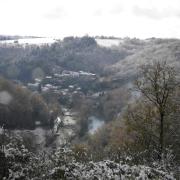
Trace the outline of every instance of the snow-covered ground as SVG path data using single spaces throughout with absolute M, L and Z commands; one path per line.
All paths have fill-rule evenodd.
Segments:
M 101 46 L 106 47 L 118 46 L 119 44 L 123 42 L 123 40 L 119 39 L 96 39 L 97 44 Z
M 37 44 L 35 45 L 51 44 L 57 41 L 55 38 L 28 38 L 26 39 L 10 40 L 8 40 L 0 41 L 1 44 L 15 44 L 13 45 L 18 44 L 22 44 L 20 45 L 27 44 L 31 45 L 35 44 L 33 45 Z
M 0 41 L 0 44 L 5 44 L 14 45 L 18 44 L 23 45 L 40 45 L 51 44 L 57 41 L 58 40 L 63 39 L 61 38 L 50 38 L 46 37 L 48 38 L 29 38 L 14 40 L 8 40 Z M 118 46 L 120 42 L 121 43 L 124 41 L 120 39 L 96 39 L 97 44 L 104 47 L 107 47 Z

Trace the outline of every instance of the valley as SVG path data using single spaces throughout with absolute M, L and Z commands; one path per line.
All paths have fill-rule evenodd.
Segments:
M 0 71 L 1 75 L 0 82 L 0 135 L 1 148 L 4 153 L 10 159 L 13 177 L 17 173 L 19 177 L 30 176 L 31 172 L 45 180 L 66 178 L 74 179 L 84 176 L 86 180 L 92 176 L 101 179 L 103 168 L 105 168 L 104 179 L 114 178 L 118 179 L 130 177 L 140 177 L 166 179 L 170 180 L 177 176 L 177 171 L 179 160 L 179 127 L 178 123 L 179 117 L 179 79 L 180 39 L 162 39 L 154 38 L 142 40 L 141 39 L 97 37 L 83 36 L 85 37 L 67 37 L 63 39 L 32 37 L 6 40 L 0 41 Z M 159 125 L 161 117 L 165 118 L 164 131 L 165 131 L 163 152 L 168 156 L 169 151 L 174 150 L 172 156 L 176 157 L 176 161 L 167 159 L 166 168 L 158 162 L 163 157 L 159 143 Z M 20 169 L 14 170 L 17 163 Z M 87 172 L 89 168 L 94 175 Z

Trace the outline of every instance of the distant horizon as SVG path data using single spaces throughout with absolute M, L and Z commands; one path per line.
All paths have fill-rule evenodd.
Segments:
M 111 37 L 117 39 L 123 39 L 127 38 L 134 39 L 138 39 L 142 40 L 155 38 L 158 39 L 180 39 L 180 36 L 179 38 L 177 37 L 152 37 L 142 38 L 136 37 L 126 36 L 122 36 L 106 35 L 91 35 L 87 34 L 81 35 L 75 35 L 59 36 L 48 36 L 32 35 L 28 35 L 12 34 L 1 34 L 0 32 L 0 36 L 5 36 L 14 37 L 18 36 L 16 37 L 32 38 L 50 38 L 59 39 L 63 39 L 67 37 L 82 37 L 87 36 L 95 38 L 98 37 L 110 38 Z

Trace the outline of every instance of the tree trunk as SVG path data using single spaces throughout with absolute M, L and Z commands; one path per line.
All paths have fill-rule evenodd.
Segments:
M 0 178 L 1 180 L 6 177 L 6 179 L 9 175 L 8 167 L 7 160 L 5 156 L 4 151 L 3 153 L 0 149 Z
M 160 148 L 159 153 L 160 159 L 161 161 L 163 153 L 164 147 L 164 113 L 160 113 L 160 137 L 159 142 L 160 140 L 159 144 L 160 142 Z

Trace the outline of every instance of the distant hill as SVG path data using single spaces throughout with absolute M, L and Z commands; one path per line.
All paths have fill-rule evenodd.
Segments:
M 167 63 L 175 67 L 175 68 L 178 72 L 180 69 L 180 40 L 176 39 L 156 39 L 152 38 L 152 39 L 143 40 L 133 39 L 126 40 L 116 48 L 121 52 L 124 51 L 129 55 L 124 58 L 125 59 L 121 59 L 116 63 L 107 67 L 105 71 L 106 71 L 111 75 L 113 79 L 132 79 L 137 76 L 138 71 L 138 67 L 143 64 L 147 64 L 153 61 L 158 60 L 163 61 L 163 60 L 167 61 Z
M 66 37 L 63 41 L 59 41 L 50 45 L 48 44 L 41 46 L 31 45 L 21 46 L 20 44 L 16 44 L 12 46 L 6 45 L 0 46 L 0 73 L 9 78 L 13 78 L 18 79 L 24 81 L 28 81 L 32 79 L 31 75 L 36 68 L 41 68 L 45 75 L 51 75 L 54 73 L 54 69 L 68 70 L 77 71 L 81 70 L 98 74 L 102 74 L 105 66 L 111 65 L 117 62 L 121 56 L 121 52 L 117 50 L 113 49 L 105 48 L 98 45 L 94 38 L 88 37 L 77 38 L 71 37 Z M 15 70 L 14 74 L 10 73 L 11 69 Z
M 15 36 L 7 35 L 0 35 L 0 41 L 10 40 L 14 40 L 28 38 L 32 38 L 30 39 L 35 38 L 39 38 L 35 36 L 23 36 L 13 35 Z
M 81 71 L 91 72 L 103 77 L 103 76 L 108 77 L 110 81 L 121 79 L 123 82 L 130 81 L 136 77 L 139 65 L 158 59 L 166 60 L 178 69 L 180 65 L 179 61 L 180 55 L 180 40 L 176 39 L 159 39 L 153 38 L 144 40 L 125 38 L 124 39 L 118 38 L 101 38 L 97 39 L 85 36 L 81 38 L 77 37 L 68 37 L 61 40 L 52 42 L 49 44 L 45 43 L 44 45 L 40 46 L 29 44 L 22 45 L 18 43 L 11 46 L 5 44 L 0 46 L 0 73 L 8 78 L 21 80 L 22 81 L 31 81 L 33 72 L 36 68 L 40 68 L 45 75 L 52 75 L 56 71 L 68 70 L 75 71 Z

